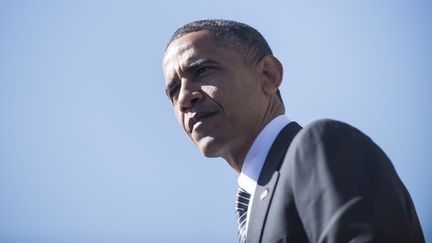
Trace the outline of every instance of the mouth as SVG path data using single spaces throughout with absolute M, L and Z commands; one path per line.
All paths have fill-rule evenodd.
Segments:
M 194 114 L 193 116 L 189 118 L 188 124 L 189 132 L 191 133 L 196 125 L 201 122 L 201 123 L 205 121 L 207 119 L 217 114 L 219 112 L 215 111 L 213 112 L 199 112 Z

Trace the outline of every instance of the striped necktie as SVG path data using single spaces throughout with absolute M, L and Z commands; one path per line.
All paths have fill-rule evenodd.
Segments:
M 250 198 L 251 195 L 242 188 L 239 187 L 238 190 L 237 194 L 236 207 L 237 219 L 238 227 L 239 241 L 240 243 L 244 243 L 246 240 L 247 227 L 246 223 L 248 207 L 249 202 Z

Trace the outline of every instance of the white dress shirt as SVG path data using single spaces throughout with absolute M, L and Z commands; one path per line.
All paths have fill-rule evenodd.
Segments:
M 248 209 L 246 223 L 246 228 L 249 223 L 249 219 L 256 186 L 262 168 L 268 153 L 273 143 L 277 136 L 280 132 L 291 120 L 285 115 L 279 115 L 266 125 L 263 130 L 259 133 L 254 142 L 250 148 L 245 158 L 242 168 L 241 172 L 238 178 L 238 185 L 245 190 L 251 195 L 250 200 L 248 205 Z

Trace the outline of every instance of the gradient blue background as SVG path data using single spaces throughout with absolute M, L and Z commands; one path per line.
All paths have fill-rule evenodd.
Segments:
M 237 175 L 222 159 L 205 159 L 183 133 L 176 121 L 164 90 L 161 62 L 166 41 L 178 27 L 193 20 L 204 18 L 229 18 L 248 23 L 262 32 L 285 67 L 284 83 L 281 88 L 289 117 L 304 125 L 318 118 L 335 118 L 351 123 L 372 137 L 391 158 L 400 176 L 411 193 L 427 239 L 432 243 L 432 181 L 431 177 L 432 139 L 432 2 L 427 0 L 385 1 L 366 0 L 358 1 L 331 0 L 327 1 L 197 1 L 1 1 L 0 6 L 0 243 L 54 242 L 72 243 L 169 242 L 237 242 L 234 208 Z

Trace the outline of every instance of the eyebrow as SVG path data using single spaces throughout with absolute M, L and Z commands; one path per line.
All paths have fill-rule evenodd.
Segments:
M 186 64 L 185 71 L 187 73 L 192 73 L 200 68 L 205 65 L 210 64 L 217 64 L 217 62 L 210 59 L 199 59 L 192 62 L 187 65 Z
M 210 59 L 199 59 L 192 62 L 185 66 L 184 71 L 184 72 L 188 73 L 192 73 L 199 69 L 200 68 L 205 65 L 212 64 L 219 64 L 215 61 Z M 170 93 L 175 83 L 174 81 L 171 81 L 167 83 L 165 90 L 166 95 L 170 98 Z

